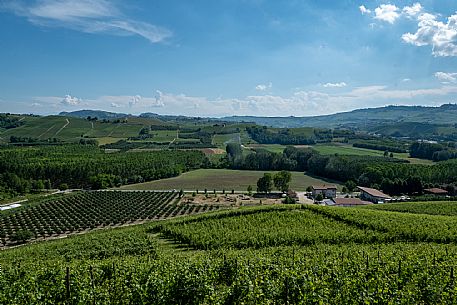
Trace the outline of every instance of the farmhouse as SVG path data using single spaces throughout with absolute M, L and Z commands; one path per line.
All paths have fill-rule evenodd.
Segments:
M 448 192 L 446 190 L 439 188 L 430 188 L 428 189 L 424 189 L 424 191 L 425 193 L 434 195 L 439 196 L 443 196 L 448 195 Z
M 393 199 L 389 196 L 376 189 L 364 187 L 358 187 L 361 193 L 360 196 L 361 199 L 375 203 L 383 203 L 387 200 Z
M 324 198 L 334 198 L 336 197 L 337 187 L 334 185 L 327 185 L 323 184 L 325 185 L 315 185 L 311 186 L 312 194 L 312 195 L 315 199 L 317 195 L 321 193 Z

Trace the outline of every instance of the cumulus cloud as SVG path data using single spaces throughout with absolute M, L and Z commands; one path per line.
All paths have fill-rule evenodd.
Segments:
M 453 83 L 457 82 L 457 73 L 456 73 L 437 72 L 436 71 L 435 76 L 440 82 L 441 82 L 445 84 Z
M 375 9 L 375 14 L 374 18 L 383 21 L 393 24 L 400 16 L 399 9 L 397 6 L 390 4 L 381 4 L 380 6 Z
M 157 90 L 156 89 L 155 101 L 152 105 L 152 107 L 163 107 L 165 106 L 164 102 L 162 98 L 163 97 L 163 93 L 161 91 Z
M 272 88 L 272 84 L 271 82 L 267 84 L 260 84 L 255 87 L 256 90 L 259 91 L 266 91 Z
M 124 36 L 129 36 L 138 35 L 148 40 L 153 43 L 161 42 L 173 34 L 170 30 L 148 23 L 131 19 L 125 16 L 118 7 L 111 2 L 104 0 L 81 0 L 77 1 L 67 0 L 52 0 L 18 1 L 6 0 L 0 3 L 0 9 L 10 11 L 19 16 L 23 16 L 30 22 L 38 26 L 53 27 L 62 27 L 89 33 L 103 33 Z
M 122 106 L 121 105 L 117 103 L 113 102 L 110 104 L 110 107 L 114 108 L 118 108 Z
M 419 3 L 415 3 L 411 6 L 405 6 L 402 10 L 402 14 L 409 18 L 413 18 L 417 16 L 422 12 L 423 8 L 421 4 Z
M 367 14 L 371 14 L 371 10 L 366 8 L 364 5 L 363 5 L 359 6 L 360 13 L 361 12 L 363 15 Z
M 425 12 L 423 6 L 419 3 L 415 3 L 411 6 L 406 6 L 401 9 L 392 4 L 382 4 L 374 10 L 373 18 L 379 20 L 392 24 L 401 17 L 405 17 L 417 21 L 417 30 L 413 33 L 408 32 L 402 35 L 402 39 L 405 43 L 417 46 L 432 46 L 432 54 L 437 57 L 457 56 L 457 13 L 447 17 L 445 21 L 438 20 L 441 15 Z M 360 10 L 362 14 L 370 14 L 371 11 L 361 5 Z
M 418 30 L 414 33 L 406 33 L 402 35 L 402 38 L 405 43 L 411 44 L 417 46 L 432 46 L 432 53 L 435 57 L 442 56 L 457 56 L 457 13 L 447 18 L 447 22 L 438 21 L 436 15 L 424 13 L 418 17 Z
M 74 106 L 79 105 L 82 101 L 82 100 L 76 97 L 74 97 L 70 95 L 65 95 L 65 96 L 61 101 L 60 103 L 63 105 L 68 106 Z
M 323 84 L 323 87 L 328 88 L 342 88 L 347 86 L 348 85 L 344 82 L 339 82 L 337 83 L 329 83 Z
M 131 108 L 135 105 L 139 103 L 142 99 L 143 98 L 139 95 L 136 95 L 131 97 L 129 103 L 129 107 Z

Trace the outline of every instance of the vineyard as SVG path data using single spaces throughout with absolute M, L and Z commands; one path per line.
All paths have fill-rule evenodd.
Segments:
M 100 191 L 96 192 L 84 192 L 74 195 L 68 195 L 57 200 L 50 200 L 15 213 L 4 214 L 0 219 L 0 246 L 7 246 L 19 241 L 31 238 L 47 238 L 92 230 L 107 227 L 113 227 L 151 220 L 155 220 L 204 212 L 218 209 L 219 205 L 200 205 L 178 204 L 178 194 L 174 192 L 133 192 L 111 191 Z
M 294 205 L 279 205 L 235 209 L 163 220 L 140 225 L 96 231 L 59 240 L 54 240 L 0 252 L 0 304 L 455 304 L 457 300 L 457 285 L 455 275 L 457 252 L 455 226 L 457 218 L 449 216 L 403 213 L 356 208 L 335 208 Z M 146 193 L 150 196 L 170 196 L 171 206 L 176 195 L 172 193 Z M 117 192 L 105 192 L 103 196 L 115 196 Z M 98 193 L 88 193 L 83 196 L 102 196 Z
M 408 203 L 402 203 L 386 205 L 373 205 L 366 208 L 371 209 L 398 212 L 421 214 L 438 215 L 457 216 L 457 202 L 451 202 L 439 201 L 437 202 L 420 202 L 412 204 Z

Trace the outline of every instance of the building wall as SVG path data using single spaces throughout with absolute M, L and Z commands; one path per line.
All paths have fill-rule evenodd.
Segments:
M 313 190 L 313 197 L 315 197 L 319 194 L 321 194 L 326 198 L 336 198 L 336 190 Z
M 361 196 L 360 196 L 362 200 L 366 200 L 371 202 L 376 203 L 379 201 L 383 201 L 386 199 L 377 197 L 371 195 L 367 193 L 362 191 Z

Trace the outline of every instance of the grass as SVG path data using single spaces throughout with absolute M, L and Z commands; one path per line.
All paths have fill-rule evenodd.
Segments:
M 286 146 L 278 144 L 252 144 L 247 147 L 254 149 L 264 149 L 271 152 L 276 153 L 283 153 L 284 149 L 286 148 Z
M 211 190 L 224 190 L 246 191 L 249 184 L 256 190 L 256 184 L 258 179 L 263 176 L 264 172 L 260 171 L 227 170 L 225 169 L 200 169 L 183 174 L 178 177 L 165 179 L 143 183 L 123 186 L 122 189 L 139 190 L 159 190 L 180 189 L 192 191 L 197 189 L 202 190 L 206 189 Z M 303 191 L 309 186 L 313 184 L 318 184 L 331 183 L 320 179 L 311 177 L 301 172 L 292 172 L 292 177 L 291 188 L 298 191 Z
M 213 140 L 212 141 L 213 145 L 217 146 L 217 147 L 225 149 L 226 144 L 229 143 L 239 143 L 240 137 L 240 133 L 235 133 L 231 134 L 217 134 L 213 136 Z
M 313 145 L 312 148 L 317 151 L 324 155 L 331 155 L 335 154 L 346 155 L 372 156 L 383 156 L 385 152 L 381 151 L 355 147 L 348 145 Z M 404 159 L 409 161 L 414 164 L 423 164 L 430 165 L 434 163 L 429 160 L 413 158 L 410 158 L 408 153 L 394 153 L 394 158 Z

